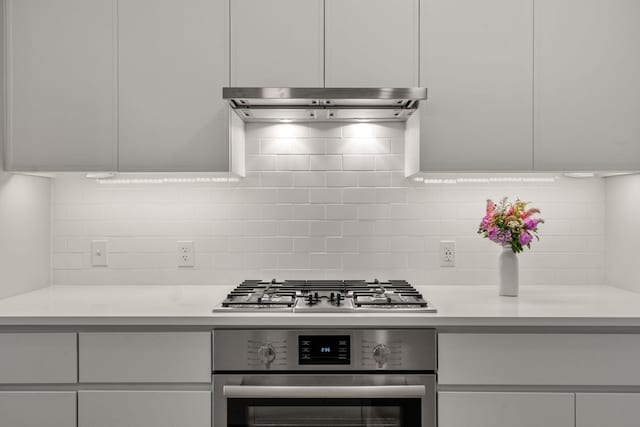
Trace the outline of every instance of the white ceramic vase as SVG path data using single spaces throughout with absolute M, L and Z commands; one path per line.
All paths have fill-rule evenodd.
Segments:
M 499 273 L 499 296 L 509 296 L 513 297 L 518 296 L 519 280 L 519 276 L 518 259 L 516 253 L 515 254 L 509 245 L 503 248 L 503 249 L 499 257 L 498 263 Z

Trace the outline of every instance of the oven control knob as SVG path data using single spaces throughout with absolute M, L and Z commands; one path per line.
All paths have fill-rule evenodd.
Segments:
M 263 344 L 257 350 L 260 361 L 268 368 L 272 362 L 276 359 L 276 352 L 271 344 Z
M 377 344 L 373 349 L 373 358 L 376 363 L 378 368 L 383 368 L 387 363 L 391 354 L 391 350 L 386 345 L 382 344 Z

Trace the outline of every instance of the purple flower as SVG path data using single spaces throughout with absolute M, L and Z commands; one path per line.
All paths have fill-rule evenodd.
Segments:
M 519 235 L 519 243 L 523 246 L 525 246 L 529 244 L 532 240 L 532 236 L 528 233 L 524 231 Z
M 525 219 L 523 224 L 525 229 L 528 230 L 530 230 L 535 229 L 539 221 L 533 218 L 528 218 L 526 219 Z
M 493 242 L 497 242 L 498 240 L 498 227 L 492 227 L 488 230 L 487 237 Z

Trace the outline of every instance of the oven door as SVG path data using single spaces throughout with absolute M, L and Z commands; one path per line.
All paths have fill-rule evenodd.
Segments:
M 435 375 L 391 375 L 381 374 L 359 375 L 276 374 L 262 375 L 216 375 L 213 380 L 214 427 L 407 427 L 435 427 Z

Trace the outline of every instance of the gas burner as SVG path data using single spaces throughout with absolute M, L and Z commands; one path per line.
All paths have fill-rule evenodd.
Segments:
M 360 280 L 288 280 L 280 281 L 273 279 L 269 281 L 253 280 L 246 280 L 230 293 L 220 306 L 214 309 L 215 312 L 224 311 L 241 311 L 253 312 L 257 311 L 274 312 L 318 313 L 367 312 L 436 312 L 435 308 L 430 305 L 416 289 L 404 280 L 372 281 Z

